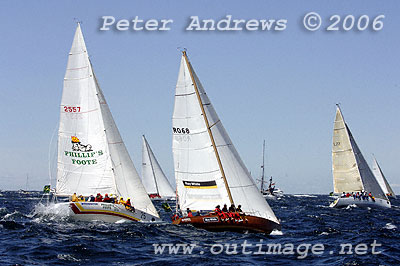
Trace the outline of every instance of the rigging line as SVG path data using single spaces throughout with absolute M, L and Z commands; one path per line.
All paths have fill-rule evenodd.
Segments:
M 57 123 L 55 128 L 54 128 L 52 136 L 49 144 L 48 157 L 48 163 L 49 163 L 48 167 L 49 181 L 50 186 L 51 184 L 51 179 L 52 181 L 51 172 L 51 148 L 53 141 L 54 137 L 58 127 L 59 127 L 59 123 Z
M 224 181 L 226 190 L 227 190 L 228 196 L 231 204 L 235 204 L 234 203 L 229 187 L 225 174 L 215 142 L 213 135 L 210 128 L 208 120 L 200 94 L 195 80 L 194 77 L 190 63 L 187 57 L 186 51 L 182 51 L 184 57 L 190 74 L 191 78 L 197 97 L 200 107 L 202 111 L 204 120 L 206 124 L 210 139 L 211 139 L 212 145 L 213 146 L 217 161 L 220 168 L 222 177 Z

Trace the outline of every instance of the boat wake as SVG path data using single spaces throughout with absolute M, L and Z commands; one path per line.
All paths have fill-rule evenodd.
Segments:
M 69 218 L 71 211 L 68 204 L 60 204 L 50 203 L 47 205 L 41 204 L 43 203 L 38 203 L 34 208 L 31 214 L 30 213 L 31 218 L 34 218 L 34 221 L 38 221 L 42 218 L 44 218 L 52 221 L 53 220 L 58 220 L 60 219 L 65 220 Z

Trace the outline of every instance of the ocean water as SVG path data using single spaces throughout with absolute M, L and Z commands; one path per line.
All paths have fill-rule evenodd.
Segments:
M 333 199 L 327 196 L 313 195 L 288 195 L 278 200 L 267 200 L 282 223 L 282 232 L 275 232 L 269 236 L 253 233 L 235 233 L 229 232 L 213 233 L 187 226 L 176 226 L 169 223 L 170 214 L 161 209 L 161 202 L 155 203 L 165 221 L 159 224 L 120 223 L 110 224 L 99 222 L 73 222 L 61 211 L 56 212 L 51 206 L 46 207 L 39 204 L 42 195 L 37 192 L 22 193 L 2 191 L 0 195 L 0 265 L 171 265 L 188 265 L 192 264 L 215 265 L 376 265 L 400 265 L 400 200 L 392 200 L 393 208 L 384 210 L 378 209 L 363 209 L 355 207 L 344 209 L 334 209 L 327 207 Z M 184 248 L 193 247 L 191 254 L 184 254 Z

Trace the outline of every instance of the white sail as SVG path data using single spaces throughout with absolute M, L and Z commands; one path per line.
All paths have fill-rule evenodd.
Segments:
M 142 159 L 142 178 L 143 184 L 148 194 L 157 194 L 164 198 L 171 198 L 175 197 L 175 193 L 157 160 L 144 135 L 143 134 Z
M 356 160 L 350 140 L 346 124 L 343 117 L 339 107 L 337 107 L 335 120 L 334 125 L 333 137 L 332 156 L 332 163 L 334 187 L 334 192 L 337 193 L 347 192 L 362 191 L 364 188 L 361 179 Z
M 334 187 L 335 193 L 350 192 L 360 191 L 364 190 L 371 193 L 376 198 L 388 199 L 382 190 L 368 165 L 352 135 L 350 130 L 344 120 L 343 116 L 339 107 L 337 107 L 334 129 L 333 139 L 332 160 L 333 165 Z
M 385 177 L 375 157 L 374 157 L 372 170 L 375 177 L 381 187 L 383 191 L 386 195 L 390 195 L 394 197 L 396 197 L 396 196 L 388 182 Z
M 96 81 L 96 86 L 104 123 L 104 130 L 106 134 L 112 163 L 117 194 L 125 199 L 130 198 L 132 204 L 138 209 L 148 213 L 159 218 L 157 211 L 149 198 L 131 159 L 110 111 L 109 107 L 97 82 Z
M 116 194 L 125 198 L 131 198 L 131 201 L 136 208 L 158 217 L 156 210 L 148 197 L 122 140 L 94 74 L 87 52 L 80 25 L 78 24 L 71 50 L 69 56 L 67 69 L 64 81 L 63 94 L 61 104 L 60 120 L 58 144 L 58 159 L 56 195 L 64 195 L 81 194 L 86 196 L 101 193 Z
M 176 89 L 173 119 L 173 148 L 175 172 L 180 207 L 183 211 L 187 208 L 195 210 L 212 210 L 216 205 L 231 204 L 229 196 L 230 191 L 233 204 L 242 205 L 243 212 L 271 220 L 279 224 L 279 222 L 268 204 L 259 192 L 254 182 L 227 134 L 200 82 L 184 53 L 182 57 Z M 208 121 L 210 132 L 207 127 L 206 120 Z M 213 145 L 213 139 L 216 147 L 215 151 Z M 223 180 L 225 175 L 227 183 Z M 201 105 L 204 109 L 204 115 L 202 110 Z M 221 161 L 220 167 L 218 159 Z

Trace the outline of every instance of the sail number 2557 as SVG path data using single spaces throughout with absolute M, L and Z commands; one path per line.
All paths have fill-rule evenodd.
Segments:
M 81 108 L 80 107 L 64 106 L 64 111 L 67 112 L 71 112 L 75 113 L 76 112 L 80 112 Z

